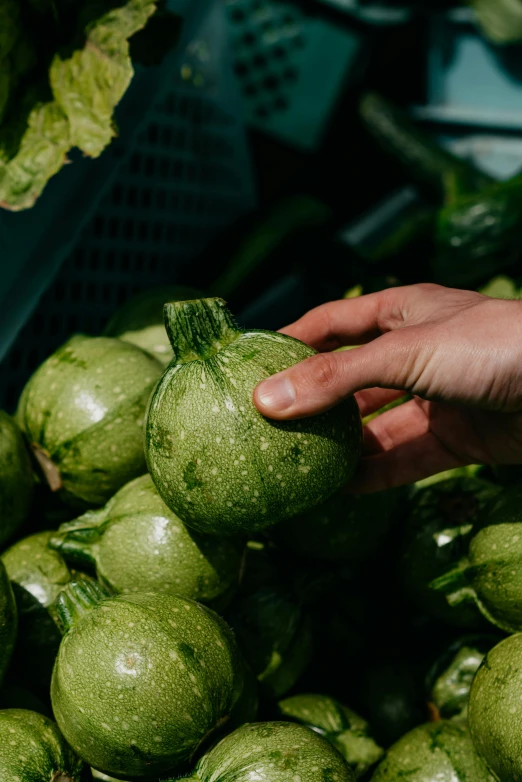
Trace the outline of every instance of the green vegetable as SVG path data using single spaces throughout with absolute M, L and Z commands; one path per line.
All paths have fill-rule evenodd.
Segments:
M 522 176 L 504 182 L 492 184 L 475 194 L 461 196 L 441 209 L 438 216 L 436 233 L 437 255 L 433 263 L 436 281 L 448 285 L 470 285 L 517 259 L 522 237 Z
M 296 695 L 279 702 L 278 707 L 282 717 L 305 725 L 326 738 L 336 747 L 358 779 L 364 775 L 385 753 L 370 736 L 368 723 L 361 717 L 331 697 L 312 694 Z
M 491 635 L 464 636 L 454 642 L 450 646 L 437 661 L 428 674 L 427 682 L 430 704 L 436 711 L 437 717 L 467 724 L 469 694 L 474 677 L 486 653 L 498 642 L 499 638 Z
M 366 127 L 384 149 L 398 160 L 413 180 L 435 192 L 440 197 L 445 196 L 450 181 L 458 181 L 461 187 L 468 192 L 480 190 L 493 182 L 492 178 L 479 171 L 473 166 L 440 147 L 432 138 L 417 127 L 403 112 L 377 93 L 368 92 L 363 95 L 359 107 L 359 112 Z
M 83 763 L 67 745 L 62 735 L 53 721 L 40 714 L 28 710 L 9 709 L 0 711 L 0 779 L 6 782 L 67 782 L 88 782 L 88 772 Z
M 1 684 L 10 662 L 16 638 L 17 630 L 17 614 L 15 601 L 9 578 L 4 566 L 0 561 L 0 684 Z
M 471 6 L 474 10 L 478 21 L 484 33 L 493 43 L 502 45 L 522 42 L 522 2 L 518 0 L 469 0 Z
M 472 531 L 479 518 L 481 512 L 488 503 L 500 491 L 499 487 L 482 479 L 471 477 L 462 477 L 437 482 L 419 490 L 413 495 L 410 515 L 406 526 L 400 570 L 405 589 L 412 602 L 431 616 L 462 628 L 480 627 L 480 614 L 474 606 L 464 604 L 456 608 L 449 607 L 443 595 L 430 588 L 430 583 L 459 563 L 466 554 Z
M 504 275 L 500 275 L 493 278 L 485 285 L 479 288 L 479 292 L 492 298 L 509 299 L 516 299 L 520 298 L 520 289 L 514 280 Z
M 13 105 L 0 128 L 0 202 L 6 209 L 21 210 L 32 206 L 51 177 L 55 175 L 67 161 L 67 154 L 74 146 L 90 157 L 98 157 L 117 133 L 113 117 L 115 108 L 127 90 L 133 75 L 128 39 L 144 27 L 156 8 L 155 0 L 120 0 L 119 6 L 110 8 L 83 3 L 71 22 L 70 12 L 61 12 L 55 2 L 37 9 L 49 16 L 27 12 L 24 17 L 25 30 L 38 53 L 36 66 L 31 75 L 21 86 L 21 92 L 15 93 L 16 84 L 12 84 Z M 4 35 L 11 46 L 14 42 L 8 30 Z
M 133 297 L 118 309 L 107 325 L 104 332 L 106 336 L 117 337 L 127 342 L 134 344 L 153 355 L 165 366 L 170 362 L 173 356 L 171 345 L 165 329 L 163 318 L 163 307 L 166 301 L 178 301 L 197 298 L 201 296 L 201 292 L 193 288 L 181 286 L 164 286 L 147 290 Z
M 479 527 L 470 538 L 467 554 L 456 566 L 433 581 L 433 587 L 446 595 L 449 605 L 459 607 L 470 602 L 475 603 L 483 615 L 496 626 L 508 632 L 516 632 L 522 629 L 522 486 L 512 486 L 502 491 L 487 507 Z
M 101 588 L 86 582 L 71 582 L 56 600 L 56 609 L 65 632 L 54 669 L 51 688 L 53 710 L 59 726 L 69 743 L 89 765 L 111 775 L 126 777 L 154 776 L 173 771 L 191 759 L 201 743 L 226 725 L 243 689 L 243 667 L 231 631 L 222 619 L 206 607 L 184 598 L 163 594 L 142 593 L 108 598 Z
M 19 631 L 13 665 L 23 681 L 29 682 L 38 692 L 48 695 L 52 670 L 61 639 L 61 635 L 49 611 L 52 604 L 64 587 L 74 576 L 60 555 L 48 547 L 52 532 L 42 532 L 30 536 L 19 541 L 2 554 L 2 561 L 12 584 L 17 606 L 19 621 Z
M 185 778 L 194 782 L 251 782 L 255 779 L 270 782 L 353 782 L 354 776 L 340 755 L 327 740 L 305 727 L 287 722 L 264 722 L 244 725 L 225 738 L 205 755 L 199 761 L 193 774 Z
M 233 538 L 209 538 L 189 531 L 175 514 L 168 509 L 158 494 L 149 475 L 144 475 L 123 487 L 102 509 L 90 511 L 74 521 L 62 525 L 50 544 L 68 560 L 95 568 L 98 579 L 114 593 L 125 593 L 143 591 L 166 592 L 222 607 L 228 602 L 237 586 L 245 547 L 244 541 Z
M 406 779 L 410 782 L 427 782 L 433 780 L 439 782 L 495 782 L 475 751 L 467 730 L 463 727 L 450 722 L 441 721 L 420 726 L 407 734 L 389 749 L 387 755 L 371 777 L 371 782 L 396 782 L 400 779 Z
M 337 493 L 324 503 L 292 518 L 277 527 L 274 532 L 278 540 L 297 554 L 325 560 L 358 560 L 367 558 L 383 543 L 404 498 L 404 490 L 391 490 L 371 495 L 349 495 L 343 492 Z
M 152 395 L 146 426 L 146 455 L 150 473 L 163 500 L 188 525 L 203 532 L 226 534 L 262 529 L 323 501 L 348 480 L 355 468 L 360 454 L 361 429 L 359 412 L 354 398 L 348 399 L 330 411 L 306 420 L 277 422 L 264 418 L 253 405 L 252 396 L 255 386 L 263 379 L 313 354 L 313 350 L 296 340 L 278 333 L 260 330 L 242 331 L 236 326 L 222 299 L 203 299 L 194 301 L 166 304 L 166 327 L 176 356 Z
M 7 541 L 26 519 L 31 505 L 34 479 L 29 455 L 26 449 L 22 435 L 14 420 L 6 413 L 0 410 L 0 546 Z
M 143 421 L 149 396 L 161 372 L 161 364 L 139 348 L 119 340 L 102 337 L 94 338 L 79 335 L 73 337 L 40 366 L 25 386 L 18 407 L 17 420 L 30 441 L 50 487 L 70 503 L 80 507 L 100 505 L 108 500 L 123 484 L 146 471 L 143 449 Z
M 494 774 L 496 779 L 516 782 L 522 778 L 522 724 L 520 720 L 520 712 L 522 705 L 522 634 L 516 634 L 505 639 L 488 652 L 474 679 L 470 694 L 468 722 L 475 748 Z

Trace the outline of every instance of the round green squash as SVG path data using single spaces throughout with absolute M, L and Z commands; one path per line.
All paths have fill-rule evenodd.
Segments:
M 73 563 L 94 567 L 98 579 L 114 593 L 153 591 L 184 596 L 221 609 L 228 603 L 238 585 L 245 547 L 245 540 L 229 537 L 220 539 L 200 535 L 187 529 L 178 517 L 165 504 L 159 495 L 149 475 L 144 475 L 121 488 L 102 509 L 89 511 L 76 520 L 62 525 L 51 541 L 51 546 Z
M 171 345 L 165 330 L 163 319 L 163 307 L 165 302 L 199 298 L 202 294 L 198 289 L 182 286 L 162 286 L 141 292 L 123 304 L 115 313 L 103 331 L 106 336 L 117 337 L 122 340 L 131 343 L 152 354 L 165 366 L 172 360 L 173 355 Z
M 282 718 L 303 724 L 328 739 L 343 757 L 358 779 L 364 776 L 368 770 L 380 760 L 384 753 L 383 749 L 379 747 L 369 733 L 369 725 L 363 718 L 336 700 L 328 696 L 317 694 L 299 694 L 278 702 L 278 708 Z
M 2 562 L 0 560 L 0 684 L 1 684 L 10 662 L 16 640 L 17 630 L 17 613 L 15 600 L 9 577 Z
M 510 486 L 495 497 L 487 507 L 480 525 L 475 530 L 469 542 L 467 555 L 458 565 L 434 581 L 433 586 L 445 594 L 449 604 L 453 607 L 475 603 L 484 617 L 496 626 L 510 633 L 522 630 L 522 486 Z
M 477 608 L 471 603 L 453 607 L 446 601 L 445 596 L 431 587 L 431 582 L 460 563 L 466 555 L 473 528 L 477 523 L 484 508 L 501 489 L 497 486 L 482 479 L 471 477 L 462 477 L 438 482 L 418 490 L 413 496 L 410 515 L 407 521 L 400 565 L 400 571 L 405 590 L 412 603 L 433 617 L 463 629 L 481 627 L 484 623 Z
M 4 544 L 26 519 L 30 509 L 34 482 L 31 461 L 21 431 L 13 419 L 6 413 L 0 410 L 0 547 Z
M 274 782 L 353 782 L 354 776 L 336 749 L 324 738 L 306 727 L 288 722 L 263 722 L 244 725 L 222 740 L 200 759 L 193 774 L 185 779 L 197 782 Z
M 19 620 L 19 629 L 13 665 L 22 680 L 27 682 L 39 692 L 48 694 L 51 678 L 52 670 L 61 639 L 61 634 L 51 615 L 50 609 L 57 596 L 76 574 L 70 570 L 63 558 L 49 547 L 49 541 L 53 533 L 48 531 L 29 536 L 16 543 L 3 553 L 1 559 L 11 582 L 16 601 Z
M 88 770 L 67 744 L 55 723 L 43 715 L 31 711 L 18 709 L 0 710 L 0 779 L 4 782 L 86 782 L 89 778 Z
M 325 502 L 278 525 L 274 531 L 278 541 L 288 548 L 300 555 L 329 561 L 366 559 L 383 544 L 405 496 L 405 492 L 401 488 L 367 495 L 350 495 L 339 491 Z
M 461 723 L 467 723 L 469 695 L 475 675 L 482 662 L 486 653 L 498 642 L 499 638 L 495 636 L 482 634 L 484 635 L 468 636 L 457 639 L 450 646 L 439 658 L 429 672 L 427 678 L 427 689 L 429 702 L 438 717 Z
M 239 330 L 221 298 L 165 304 L 166 326 L 175 356 L 151 397 L 146 424 L 146 457 L 150 473 L 163 500 L 188 525 L 202 532 L 225 534 L 256 531 L 303 511 L 325 500 L 351 477 L 359 458 L 361 443 L 361 423 L 357 404 L 353 398 L 318 416 L 298 421 L 273 421 L 262 416 L 253 405 L 252 394 L 261 380 L 314 354 L 313 350 L 299 341 L 279 333 L 259 330 Z
M 470 694 L 468 718 L 469 726 L 475 747 L 478 752 L 498 779 L 508 782 L 520 782 L 522 778 L 522 722 L 520 718 L 522 711 L 522 634 L 518 633 L 503 640 L 487 653 L 474 679 Z
M 35 454 L 52 489 L 60 492 L 65 500 L 81 507 L 97 506 L 107 501 L 122 485 L 146 471 L 143 449 L 143 421 L 150 394 L 162 371 L 161 363 L 139 348 L 119 340 L 102 337 L 94 338 L 78 335 L 73 337 L 40 366 L 25 386 L 17 411 L 17 420 L 31 443 Z
M 417 727 L 402 738 L 389 749 L 384 759 L 372 775 L 371 782 L 396 782 L 403 779 L 413 782 L 495 782 L 493 778 L 475 750 L 472 741 L 466 728 L 449 721 L 439 721 Z
M 65 632 L 53 672 L 51 695 L 54 715 L 69 744 L 91 766 L 112 776 L 139 779 L 176 771 L 193 757 L 200 745 L 226 726 L 243 689 L 243 666 L 231 631 L 224 621 L 208 608 L 181 597 L 156 593 L 139 593 L 108 598 L 101 587 L 81 581 L 69 584 L 57 599 L 56 607 Z

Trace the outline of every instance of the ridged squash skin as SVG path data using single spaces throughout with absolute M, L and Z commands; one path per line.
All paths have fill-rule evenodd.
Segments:
M 10 662 L 16 639 L 18 623 L 16 605 L 10 581 L 3 563 L 0 560 L 0 686 L 3 680 Z
M 355 778 L 341 756 L 326 739 L 306 727 L 288 722 L 263 722 L 244 725 L 222 740 L 198 762 L 194 774 L 186 778 L 198 782 L 275 782 L 348 782 L 352 782 Z
M 319 694 L 298 694 L 278 702 L 278 710 L 283 718 L 308 726 L 329 740 L 343 757 L 357 779 L 363 777 L 382 757 L 385 751 L 375 743 L 369 732 L 369 725 L 363 718 L 333 698 Z
M 494 779 L 476 752 L 467 729 L 452 722 L 440 721 L 420 726 L 408 733 L 391 747 L 371 777 L 371 782 L 397 782 L 402 779 L 414 782 L 494 782 Z
M 52 489 L 60 492 L 65 500 L 79 507 L 91 507 L 103 504 L 126 482 L 146 472 L 143 450 L 143 420 L 150 394 L 162 371 L 162 365 L 149 354 L 126 342 L 104 337 L 95 338 L 78 335 L 73 337 L 38 368 L 24 388 L 17 411 L 17 420 L 30 442 Z
M 242 692 L 244 671 L 231 631 L 222 619 L 206 607 L 183 598 L 162 594 L 141 593 L 104 599 L 90 606 L 84 590 L 78 591 L 79 582 L 68 586 L 57 601 L 57 609 L 65 617 L 72 616 L 72 627 L 64 634 L 53 673 L 51 694 L 54 716 L 68 742 L 89 765 L 112 776 L 133 779 L 157 779 L 162 773 L 178 771 L 178 767 L 189 761 L 202 741 L 225 724 Z
M 318 416 L 298 421 L 276 421 L 265 418 L 257 411 L 252 398 L 255 387 L 261 380 L 314 354 L 313 349 L 294 339 L 279 333 L 258 330 L 242 331 L 237 328 L 223 301 L 218 298 L 166 304 L 166 323 L 175 355 L 151 398 L 146 425 L 146 454 L 149 471 L 163 500 L 188 525 L 202 532 L 228 534 L 260 530 L 325 500 L 352 475 L 360 455 L 361 425 L 357 404 L 353 398 Z
M 471 688 L 469 705 L 468 720 L 473 741 L 478 752 L 499 780 L 509 782 L 520 782 L 522 778 L 522 722 L 520 718 L 522 711 L 522 633 L 508 636 L 487 653 L 476 675 Z
M 13 665 L 22 680 L 28 682 L 39 691 L 48 695 L 53 665 L 61 640 L 61 634 L 48 609 L 67 583 L 73 578 L 73 574 L 62 557 L 47 546 L 53 533 L 48 531 L 34 534 L 17 542 L 3 553 L 1 558 L 13 587 L 19 618 L 19 629 Z
M 15 709 L 0 710 L 0 779 L 4 782 L 85 782 L 89 779 L 88 770 L 67 744 L 55 723 L 43 715 L 31 711 Z
M 0 410 L 0 547 L 4 544 L 26 519 L 30 509 L 34 482 L 33 473 L 29 454 L 26 448 L 21 431 L 13 419 L 6 413 Z
M 116 311 L 104 330 L 105 336 L 113 336 L 133 344 L 150 353 L 165 366 L 172 360 L 172 349 L 163 324 L 163 307 L 166 301 L 176 301 L 196 298 L 202 295 L 197 289 L 184 286 L 162 286 L 143 291 L 126 302 Z
M 152 591 L 184 596 L 223 610 L 238 585 L 245 547 L 244 539 L 207 537 L 189 530 L 165 504 L 159 495 L 150 476 L 144 475 L 124 486 L 102 509 L 90 511 L 74 521 L 62 524 L 57 534 L 52 537 L 51 545 L 71 562 L 95 567 L 98 579 L 114 593 Z

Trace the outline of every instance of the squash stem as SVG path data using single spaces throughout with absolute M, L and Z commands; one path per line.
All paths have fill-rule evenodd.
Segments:
M 49 546 L 64 556 L 66 560 L 70 560 L 76 564 L 92 566 L 96 565 L 96 553 L 95 548 L 102 532 L 102 527 L 106 520 L 105 508 L 89 511 L 73 521 L 62 524 L 58 530 L 50 539 Z
M 31 445 L 33 453 L 52 492 L 59 491 L 63 486 L 63 485 L 60 473 L 57 467 L 50 458 L 49 454 L 36 444 Z
M 235 341 L 241 334 L 225 302 L 219 298 L 206 298 L 187 301 L 165 303 L 164 310 L 165 327 L 174 352 L 174 363 L 181 364 L 196 360 L 205 360 L 216 354 L 219 350 Z
M 111 594 L 97 582 L 85 580 L 72 581 L 66 585 L 52 606 L 52 615 L 63 634 L 69 631 L 82 615 L 94 608 Z

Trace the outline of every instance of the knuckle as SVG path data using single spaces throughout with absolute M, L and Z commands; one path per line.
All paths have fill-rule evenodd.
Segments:
M 314 358 L 311 370 L 311 377 L 314 385 L 323 390 L 330 390 L 336 385 L 339 376 L 338 365 L 331 354 L 323 353 L 318 355 Z

